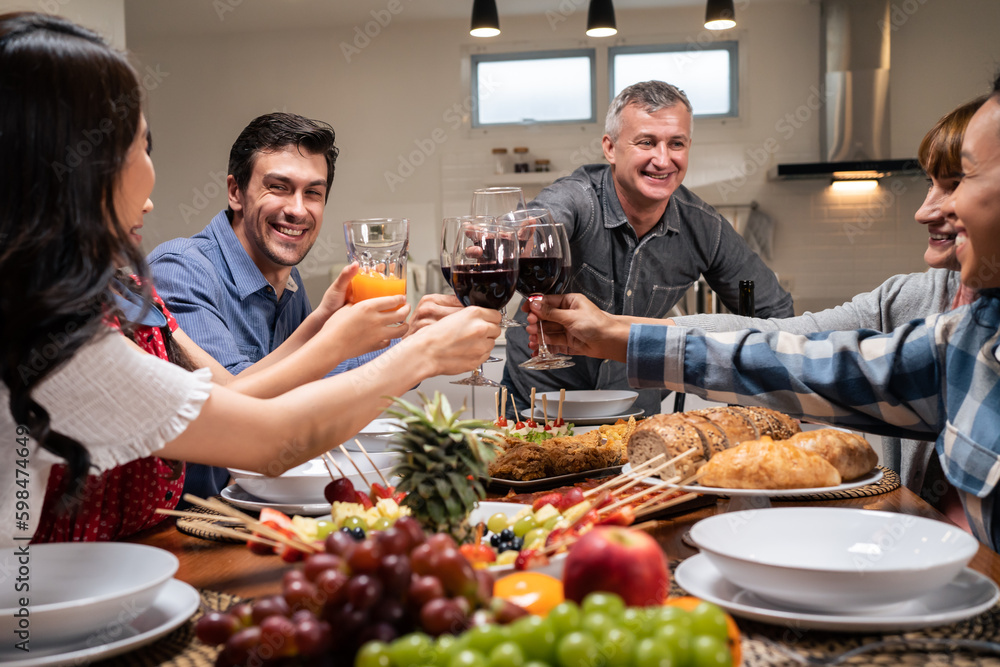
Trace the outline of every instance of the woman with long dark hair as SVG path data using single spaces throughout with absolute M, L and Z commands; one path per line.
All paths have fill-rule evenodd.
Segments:
M 32 536 L 37 526 L 45 487 L 54 465 L 66 464 L 64 499 L 83 490 L 87 477 L 148 457 L 251 469 L 276 474 L 315 456 L 351 436 L 385 408 L 387 395 L 399 395 L 430 375 L 465 373 L 484 361 L 499 331 L 498 314 L 470 307 L 410 335 L 371 364 L 340 376 L 306 384 L 268 400 L 247 396 L 213 383 L 211 369 L 188 370 L 140 350 L 108 324 L 123 315 L 115 296 L 122 291 L 115 272 L 128 265 L 137 278 L 141 311 L 149 308 L 152 287 L 144 259 L 130 241 L 128 231 L 140 216 L 155 182 L 137 77 L 123 55 L 110 48 L 95 34 L 60 18 L 30 13 L 0 15 L 0 257 L 0 406 L 0 433 L 13 457 L 0 467 L 0 486 L 20 489 L 0 500 L 0 545 Z M 382 312 L 403 304 L 403 297 L 389 297 L 358 305 Z M 402 308 L 392 315 L 398 323 L 407 311 Z M 334 316 L 323 328 L 339 326 Z M 155 497 L 154 506 L 173 501 Z

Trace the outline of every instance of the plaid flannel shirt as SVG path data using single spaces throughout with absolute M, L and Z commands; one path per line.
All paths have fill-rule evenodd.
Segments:
M 935 447 L 948 480 L 957 488 L 976 537 L 996 549 L 1000 546 L 1000 513 L 994 513 L 995 489 L 1000 476 L 1000 366 L 997 355 L 1000 320 L 1000 290 L 985 292 L 976 304 L 921 320 L 914 320 L 888 335 L 869 330 L 798 335 L 781 332 L 745 331 L 711 334 L 695 329 L 634 324 L 630 330 L 627 370 L 632 387 L 663 387 L 725 402 L 762 405 L 788 413 L 862 431 L 921 439 L 936 439 Z

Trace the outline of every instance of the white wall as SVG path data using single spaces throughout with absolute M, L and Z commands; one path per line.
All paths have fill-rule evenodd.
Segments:
M 404 11 L 348 61 L 339 45 L 356 39 L 356 25 L 241 34 L 169 36 L 130 30 L 127 43 L 141 64 L 161 71 L 162 83 L 150 91 L 148 111 L 159 178 L 154 197 L 157 205 L 144 230 L 147 251 L 161 241 L 198 232 L 226 202 L 222 187 L 229 147 L 242 127 L 255 115 L 283 109 L 330 121 L 337 130 L 341 156 L 319 243 L 303 268 L 313 300 L 326 281 L 327 264 L 344 261 L 341 221 L 357 217 L 407 216 L 413 221 L 412 255 L 420 263 L 434 256 L 439 217 L 460 210 L 471 185 L 488 177 L 491 146 L 528 145 L 536 156 L 552 157 L 555 170 L 600 158 L 595 146 L 602 129 L 595 125 L 540 130 L 473 131 L 454 122 L 455 110 L 467 108 L 468 92 L 462 68 L 471 49 L 512 50 L 610 44 L 582 37 L 585 2 L 553 3 L 548 15 L 502 17 L 503 35 L 496 41 L 469 38 L 467 20 L 409 22 Z M 874 197 L 836 197 L 822 181 L 768 182 L 764 173 L 776 162 L 816 161 L 819 157 L 819 110 L 810 109 L 820 77 L 819 6 L 815 1 L 743 2 L 739 28 L 722 38 L 740 38 L 742 70 L 740 119 L 697 122 L 687 185 L 712 204 L 757 202 L 777 223 L 775 254 L 770 264 L 792 288 L 798 311 L 835 305 L 899 272 L 921 270 L 926 235 L 911 219 L 924 194 L 923 179 L 891 178 Z M 993 34 L 1000 23 L 1000 4 L 994 0 L 895 0 L 897 20 L 892 35 L 892 156 L 913 157 L 921 136 L 941 114 L 984 90 L 1000 54 Z M 618 11 L 620 43 L 700 40 L 708 34 L 701 27 L 702 8 Z M 386 172 L 398 172 L 402 162 L 414 167 L 401 184 L 387 185 Z M 127 19 L 150 0 L 128 0 Z M 556 22 L 559 7 L 577 7 L 564 21 Z M 598 104 L 602 114 L 608 99 L 602 86 Z
M 126 45 L 125 9 L 123 0 L 0 0 L 0 13 L 11 11 L 36 11 L 60 15 L 103 35 L 112 45 L 123 49 Z

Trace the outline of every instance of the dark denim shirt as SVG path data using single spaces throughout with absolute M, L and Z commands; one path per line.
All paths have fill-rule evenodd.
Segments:
M 663 318 L 702 274 L 729 310 L 736 312 L 738 305 L 738 281 L 754 280 L 756 316 L 765 318 L 793 316 L 792 297 L 780 287 L 774 274 L 748 246 L 728 221 L 684 186 L 680 186 L 671 197 L 661 221 L 640 240 L 634 232 L 617 198 L 610 165 L 586 165 L 544 189 L 530 205 L 548 208 L 556 220 L 565 224 L 570 240 L 574 272 L 566 291 L 582 293 L 599 307 L 612 314 L 656 318 Z M 574 367 L 552 371 L 530 371 L 517 366 L 530 355 L 525 329 L 513 328 L 506 331 L 507 346 L 504 382 L 521 410 L 527 407 L 532 386 L 542 391 L 585 389 L 629 389 L 625 363 L 574 356 Z M 650 414 L 659 413 L 664 392 L 644 389 L 634 407 Z M 519 311 L 516 318 L 525 322 L 526 314 Z

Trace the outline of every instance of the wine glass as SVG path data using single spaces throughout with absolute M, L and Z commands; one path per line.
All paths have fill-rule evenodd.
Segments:
M 513 211 L 526 209 L 522 188 L 514 186 L 478 188 L 474 190 L 471 203 L 471 215 L 497 217 Z M 505 307 L 501 311 L 502 317 L 501 328 L 522 327 L 522 324 L 507 316 Z
M 517 284 L 517 291 L 530 301 L 540 299 L 543 295 L 561 293 L 570 279 L 571 267 L 571 254 L 565 227 L 560 223 L 554 222 L 551 213 L 546 209 L 528 209 L 511 212 L 500 217 L 498 221 L 515 229 L 518 237 L 520 254 Z M 550 353 L 544 337 L 543 322 L 538 320 L 539 348 L 538 353 L 519 365 L 530 370 L 550 370 L 575 366 L 570 356 Z
M 469 216 L 444 217 L 441 232 L 441 245 L 439 251 L 439 257 L 442 274 L 447 284 L 451 287 L 451 273 L 452 255 L 454 251 L 456 238 L 463 223 L 484 224 L 495 224 L 495 218 L 491 216 L 483 216 L 469 215 Z M 503 360 L 498 357 L 491 355 L 485 362 L 495 363 Z M 501 327 L 506 328 L 502 320 Z
M 518 270 L 519 246 L 514 230 L 504 226 L 466 221 L 459 227 L 451 260 L 451 283 L 456 295 L 465 306 L 476 306 L 498 310 L 508 303 L 515 292 Z M 500 387 L 500 384 L 482 375 L 482 366 L 468 377 L 452 383 L 456 384 Z

